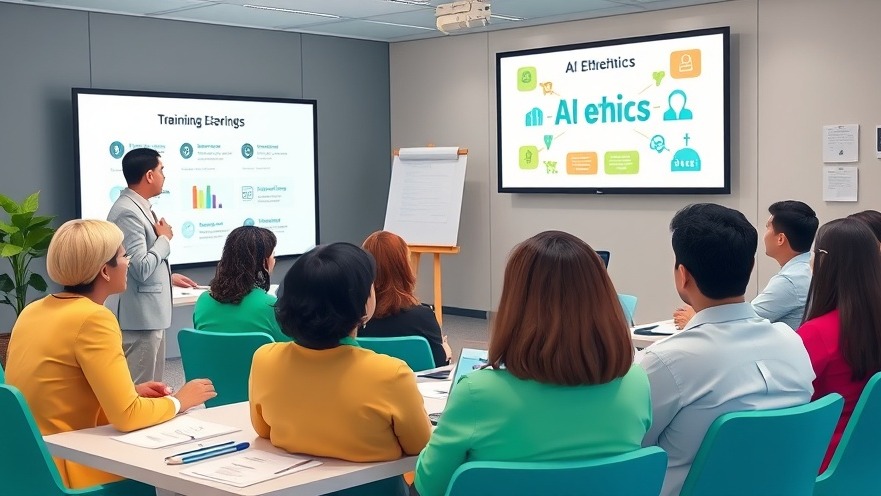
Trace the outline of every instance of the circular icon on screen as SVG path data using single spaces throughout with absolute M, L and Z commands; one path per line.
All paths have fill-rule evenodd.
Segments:
M 120 141 L 115 141 L 110 144 L 109 151 L 112 157 L 116 159 L 122 158 L 125 152 L 124 146 Z
M 242 155 L 245 159 L 249 159 L 253 157 L 254 153 L 254 149 L 252 145 L 248 143 L 246 143 L 242 145 L 241 150 Z
M 192 157 L 193 155 L 193 146 L 189 143 L 183 143 L 180 147 L 180 153 L 183 159 L 188 159 Z
M 191 222 L 188 221 L 183 223 L 182 228 L 182 235 L 187 239 L 191 238 L 195 233 L 195 225 Z
M 255 224 L 255 223 L 254 219 L 250 218 L 246 218 L 243 223 L 244 226 L 254 226 Z
M 110 200 L 111 202 L 115 202 L 119 197 L 124 188 L 121 186 L 115 186 L 110 190 L 109 194 Z

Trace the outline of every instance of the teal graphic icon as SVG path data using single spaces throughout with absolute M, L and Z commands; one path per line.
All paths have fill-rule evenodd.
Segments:
M 691 120 L 694 117 L 692 111 L 686 107 L 687 101 L 687 95 L 683 90 L 677 89 L 668 94 L 668 109 L 663 113 L 663 121 Z
M 553 135 L 544 135 L 544 142 L 546 146 L 546 149 L 549 150 L 551 146 L 551 144 L 553 140 Z
M 188 159 L 192 157 L 194 152 L 193 147 L 190 143 L 184 142 L 180 147 L 180 154 L 183 159 Z
M 250 218 L 246 218 L 243 223 L 244 226 L 253 226 L 256 224 L 254 219 Z
M 671 162 L 671 172 L 699 172 L 701 169 L 701 160 L 699 155 L 696 150 L 688 147 L 688 143 L 692 139 L 688 133 L 686 133 L 683 138 L 685 142 L 685 147 L 676 151 Z
M 119 186 L 115 186 L 109 191 L 109 196 L 111 203 L 115 202 L 119 197 L 124 188 L 125 187 Z
M 528 112 L 525 116 L 525 124 L 527 127 L 538 126 L 542 126 L 543 122 L 544 115 L 541 109 L 535 107 Z
M 653 150 L 660 154 L 664 151 L 670 151 L 666 146 L 665 138 L 661 135 L 654 135 L 650 140 L 649 147 Z
M 186 239 L 190 239 L 195 233 L 195 226 L 192 222 L 188 221 L 183 223 L 182 228 L 182 234 Z
M 241 150 L 242 155 L 245 159 L 249 159 L 253 157 L 254 153 L 254 149 L 252 145 L 248 143 L 246 143 L 242 145 Z
M 112 157 L 116 159 L 122 158 L 125 152 L 124 146 L 120 141 L 115 141 L 110 144 L 109 151 Z

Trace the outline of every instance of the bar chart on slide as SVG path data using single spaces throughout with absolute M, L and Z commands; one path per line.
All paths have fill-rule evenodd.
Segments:
M 216 194 L 212 193 L 211 185 L 206 185 L 204 189 L 201 189 L 195 185 L 192 188 L 192 209 L 218 209 L 222 208 L 222 204 Z

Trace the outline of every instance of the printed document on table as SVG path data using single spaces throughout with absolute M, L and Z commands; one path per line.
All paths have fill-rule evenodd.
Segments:
M 141 447 L 154 449 L 168 447 L 236 432 L 242 430 L 237 428 L 196 419 L 186 415 L 181 415 L 161 424 L 118 436 L 113 436 L 113 439 L 129 444 Z
M 240 454 L 195 464 L 191 468 L 183 470 L 179 473 L 187 476 L 219 482 L 241 488 L 318 466 L 323 463 L 306 457 L 290 455 L 279 455 L 257 450 L 248 450 Z

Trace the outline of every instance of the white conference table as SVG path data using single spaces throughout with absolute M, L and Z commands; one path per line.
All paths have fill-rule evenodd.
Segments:
M 672 331 L 672 320 L 666 320 L 662 321 L 632 326 L 631 331 L 632 341 L 635 347 L 639 349 L 643 349 L 648 347 L 656 342 L 668 337 L 672 334 L 635 334 L 634 330 L 654 325 L 663 326 Z M 679 331 L 677 329 L 674 334 Z
M 215 496 L 316 496 L 403 474 L 415 469 L 416 456 L 411 456 L 388 462 L 356 463 L 336 459 L 316 458 L 324 463 L 320 466 L 243 488 L 239 488 L 221 483 L 189 477 L 179 473 L 193 465 L 168 466 L 164 462 L 164 458 L 197 447 L 194 443 L 159 449 L 142 448 L 117 441 L 111 438 L 121 433 L 109 426 L 44 436 L 51 455 L 59 457 L 184 495 Z M 243 402 L 207 409 L 190 410 L 187 414 L 200 419 L 239 428 L 239 432 L 204 440 L 203 444 L 215 444 L 230 440 L 251 442 L 251 448 L 283 455 L 283 450 L 273 447 L 268 440 L 258 437 L 250 422 L 248 402 Z M 441 411 L 446 403 L 446 399 L 424 398 L 427 412 Z
M 200 295 L 208 289 L 204 288 L 183 288 L 175 286 L 172 286 L 172 295 L 173 307 L 177 307 L 194 305 Z

